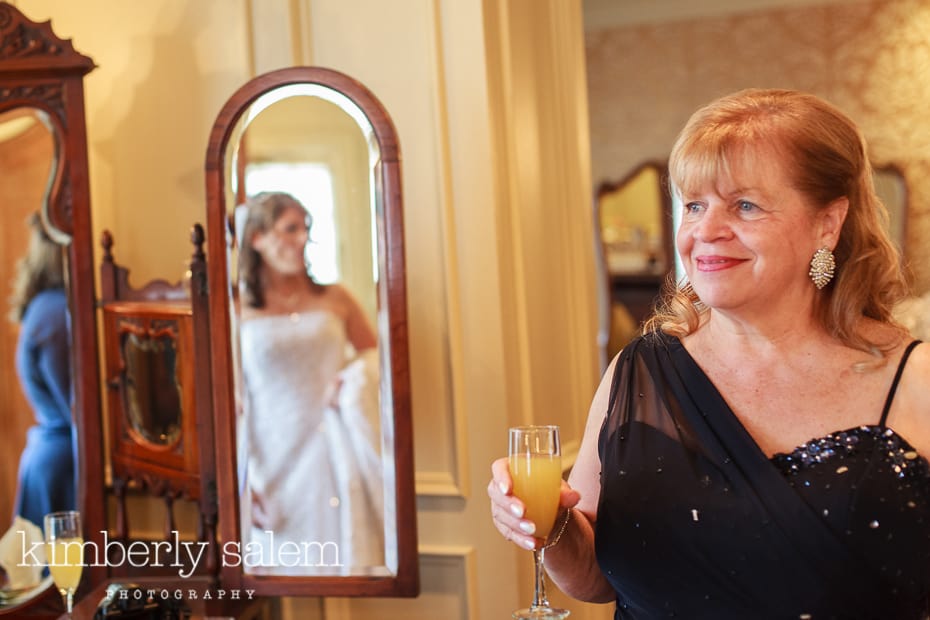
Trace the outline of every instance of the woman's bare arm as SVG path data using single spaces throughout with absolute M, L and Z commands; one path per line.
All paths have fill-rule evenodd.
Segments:
M 363 351 L 377 346 L 377 335 L 357 300 L 347 288 L 342 285 L 332 285 L 338 294 L 339 303 L 342 307 L 346 323 L 347 336 L 354 349 L 359 353 Z
M 610 385 L 615 359 L 605 374 L 592 401 L 584 434 L 578 456 L 567 484 L 563 483 L 560 500 L 562 508 L 557 524 L 561 523 L 565 510 L 572 510 L 571 517 L 557 544 L 547 549 L 545 553 L 547 572 L 554 583 L 564 592 L 577 599 L 592 602 L 609 602 L 615 599 L 614 591 L 601 572 L 596 560 L 594 548 L 594 530 L 600 487 L 600 463 L 597 451 L 597 440 L 607 409 Z M 493 479 L 488 487 L 492 515 L 495 525 L 505 538 L 526 549 L 531 549 L 542 542 L 532 536 L 536 524 L 521 518 L 524 508 L 522 502 L 512 494 L 512 481 L 507 457 L 495 461 L 492 466 Z

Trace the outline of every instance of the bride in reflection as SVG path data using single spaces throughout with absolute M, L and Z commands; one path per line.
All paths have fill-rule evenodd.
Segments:
M 367 572 L 361 567 L 384 566 L 382 465 L 379 451 L 378 362 L 376 334 L 353 295 L 341 284 L 320 285 L 309 275 L 305 255 L 311 221 L 308 211 L 288 193 L 264 192 L 246 202 L 240 256 L 240 298 L 243 410 L 240 438 L 243 526 L 242 560 L 248 573 L 341 574 Z

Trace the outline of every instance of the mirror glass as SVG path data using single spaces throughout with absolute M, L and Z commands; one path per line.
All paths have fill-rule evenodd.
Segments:
M 598 267 L 604 287 L 600 294 L 600 325 L 598 339 L 602 368 L 632 339 L 640 333 L 641 324 L 652 312 L 663 283 L 675 262 L 671 229 L 671 205 L 667 186 L 667 164 L 661 161 L 644 161 L 617 181 L 602 184 L 598 189 L 595 202 Z
M 668 239 L 667 211 L 663 181 L 664 168 L 657 164 L 647 163 L 637 168 L 626 178 L 615 184 L 604 186 L 598 194 L 599 210 L 599 222 L 607 269 L 611 275 L 664 275 L 670 267 Z
M 316 84 L 289 84 L 267 92 L 248 107 L 227 145 L 225 166 L 229 180 L 226 202 L 231 231 L 229 244 L 231 337 L 236 374 L 237 456 L 243 572 L 258 575 L 390 575 L 397 571 L 393 498 L 392 416 L 382 414 L 382 395 L 390 383 L 380 381 L 380 361 L 389 358 L 388 338 L 373 339 L 379 320 L 378 212 L 373 175 L 381 156 L 370 122 L 353 102 L 335 90 Z M 288 307 L 293 288 L 274 306 L 277 248 L 267 249 L 268 241 L 285 242 L 276 231 L 285 224 L 289 207 L 260 224 L 256 194 L 285 192 L 302 211 L 290 225 L 305 232 L 307 241 L 302 249 L 304 267 L 316 284 L 311 301 Z M 264 307 L 252 308 L 246 255 L 260 256 L 256 282 L 268 298 Z M 340 299 L 343 292 L 359 310 L 357 318 Z M 360 323 L 372 336 L 371 343 L 355 336 Z
M 172 333 L 150 334 L 142 330 L 126 330 L 122 336 L 121 355 L 125 369 L 123 374 L 125 401 L 124 410 L 128 419 L 128 428 L 136 441 L 155 447 L 167 448 L 175 444 L 180 437 L 182 416 L 181 391 L 177 374 L 176 334 Z
M 71 414 L 68 398 L 70 387 L 66 363 L 55 369 L 30 363 L 39 356 L 27 352 L 36 346 L 35 330 L 47 328 L 50 335 L 43 350 L 62 363 L 68 359 L 71 343 L 67 328 L 66 306 L 61 273 L 54 277 L 55 284 L 44 287 L 35 295 L 22 297 L 26 314 L 11 321 L 5 319 L 17 281 L 27 273 L 35 276 L 49 274 L 55 261 L 61 270 L 62 251 L 43 233 L 41 221 L 31 222 L 35 215 L 44 213 L 57 166 L 59 141 L 46 113 L 38 108 L 19 107 L 0 113 L 0 203 L 3 207 L 0 249 L 0 281 L 3 287 L 4 315 L 0 332 L 0 391 L 4 396 L 0 405 L 0 418 L 4 423 L 5 447 L 0 474 L 4 477 L 0 488 L 8 489 L 9 495 L 0 498 L 0 512 L 6 520 L 15 513 L 41 527 L 43 515 L 52 507 L 57 510 L 75 507 L 76 460 L 70 434 Z M 7 573 L 0 576 L 0 608 L 26 602 L 47 584 L 33 567 L 3 566 Z M 39 484 L 18 485 L 18 473 Z M 32 257 L 28 269 L 20 260 L 28 255 Z M 21 383 L 17 369 L 31 378 Z M 26 433 L 33 426 L 42 426 L 41 431 Z M 44 394 L 59 394 L 61 398 L 47 398 Z M 11 525 L 4 521 L 0 535 Z M 38 256 L 45 256 L 48 260 L 36 261 Z

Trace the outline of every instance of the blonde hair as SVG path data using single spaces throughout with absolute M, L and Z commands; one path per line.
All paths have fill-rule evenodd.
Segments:
M 863 136 L 853 121 L 835 106 L 815 96 L 791 90 L 769 89 L 746 89 L 717 100 L 694 113 L 681 132 L 671 152 L 669 163 L 670 191 L 681 193 L 730 175 L 732 168 L 747 150 L 769 149 L 781 155 L 793 187 L 820 210 L 838 198 L 847 197 L 850 206 L 834 252 L 837 266 L 834 280 L 818 294 L 814 315 L 826 331 L 846 345 L 882 357 L 894 342 L 874 342 L 859 329 L 864 316 L 903 331 L 892 317 L 893 307 L 908 293 L 899 253 L 887 234 L 888 212 L 875 193 L 872 170 Z M 696 330 L 707 310 L 689 284 L 668 279 L 659 308 L 644 326 L 646 331 L 661 330 L 681 337 Z
M 21 321 L 30 302 L 43 290 L 64 287 L 64 264 L 62 247 L 53 241 L 44 230 L 38 214 L 31 214 L 27 220 L 30 231 L 29 244 L 25 255 L 18 260 L 16 267 L 16 274 L 13 282 L 11 295 L 9 299 L 10 307 L 8 318 L 13 322 Z

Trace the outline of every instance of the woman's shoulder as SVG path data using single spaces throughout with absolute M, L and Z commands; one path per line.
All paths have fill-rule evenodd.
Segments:
M 358 307 L 358 301 L 351 291 L 344 285 L 339 282 L 321 285 L 321 296 L 336 313 L 344 317 L 348 316 L 354 309 Z
M 320 294 L 330 299 L 339 301 L 353 299 L 352 295 L 346 286 L 338 282 L 326 284 L 317 284 L 318 288 Z
M 22 318 L 20 329 L 21 338 L 34 343 L 57 340 L 63 342 L 67 341 L 68 324 L 67 311 L 67 298 L 62 288 L 42 290 L 30 301 Z
M 49 322 L 57 317 L 64 323 L 67 309 L 67 298 L 62 288 L 51 288 L 39 292 L 30 300 L 23 317 L 23 323 L 31 321 Z
M 912 444 L 923 456 L 930 456 L 930 408 L 926 401 L 926 390 L 930 382 L 930 343 L 923 342 L 915 345 L 904 363 L 898 362 L 900 369 L 900 377 L 889 418 L 889 425 Z M 902 355 L 895 358 L 904 360 Z
M 676 336 L 660 330 L 646 332 L 634 338 L 624 347 L 623 351 L 628 351 L 630 355 L 640 351 L 667 351 L 671 348 L 681 345 L 681 340 Z
M 49 306 L 67 306 L 67 298 L 64 289 L 60 287 L 51 288 L 45 289 L 37 293 L 30 304 L 37 302 Z
M 930 385 L 930 343 L 918 341 L 913 347 L 907 360 L 906 365 L 902 372 L 902 380 L 905 380 L 904 373 L 910 375 L 910 380 L 907 384 L 919 386 L 919 390 L 924 393 L 928 385 Z M 928 409 L 928 415 L 930 415 L 930 409 Z

